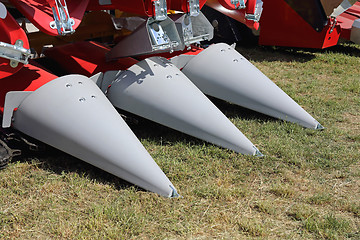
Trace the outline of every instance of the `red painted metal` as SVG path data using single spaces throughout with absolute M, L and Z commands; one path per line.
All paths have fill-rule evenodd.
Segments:
M 257 0 L 248 0 L 246 4 L 246 9 L 245 7 L 246 14 L 253 14 L 255 13 L 256 1 Z
M 236 9 L 234 5 L 234 4 L 231 3 L 231 0 L 218 0 L 219 3 L 224 7 L 230 10 L 234 10 Z M 244 0 L 245 5 L 246 4 L 248 0 Z
M 180 54 L 189 55 L 197 55 L 205 49 L 199 46 L 192 45 L 191 48 L 191 49 L 186 50 L 181 53 L 173 54 L 175 55 L 171 57 L 173 57 L 177 55 L 182 55 Z
M 22 40 L 23 42 L 23 47 L 27 49 L 29 49 L 29 44 L 28 39 L 25 32 L 24 31 L 10 14 L 8 11 L 4 19 L 0 17 L 0 41 L 6 43 L 13 45 L 14 45 L 17 40 Z M 19 63 L 17 67 L 14 68 L 10 66 L 10 60 L 3 58 L 0 57 L 0 79 L 3 78 L 7 77 L 15 73 L 20 70 L 23 66 L 23 64 Z
M 188 2 L 190 1 L 186 0 L 167 0 L 167 4 L 168 10 L 175 10 L 184 12 L 188 12 L 190 11 Z M 207 0 L 199 0 L 199 7 L 201 8 L 205 5 L 206 1 Z
M 6 78 L 0 78 L 0 113 L 3 113 L 4 107 L 5 96 L 7 92 L 12 91 L 34 91 L 45 84 L 53 80 L 58 77 L 35 65 L 35 63 L 30 63 L 25 66 L 18 72 Z
M 357 1 L 353 6 L 337 17 L 338 23 L 340 24 L 341 28 L 341 38 L 348 40 L 350 40 L 351 30 L 352 30 L 352 26 L 355 20 L 360 19 L 360 1 Z
M 317 32 L 283 0 L 263 0 L 263 12 L 260 21 L 260 27 L 261 25 L 260 33 L 259 44 L 264 45 L 287 46 L 291 47 L 314 48 L 325 48 L 336 45 L 340 36 L 341 29 L 339 24 L 334 25 L 334 21 L 330 20 L 325 28 L 321 32 Z
M 104 72 L 114 70 L 125 70 L 135 64 L 139 61 L 153 56 L 161 56 L 168 59 L 181 54 L 190 55 L 197 55 L 204 49 L 194 45 L 189 49 L 179 52 L 167 53 L 152 55 L 139 56 L 135 59 L 130 57 L 126 58 L 121 58 L 115 61 L 107 62 L 105 60 L 105 55 L 110 49 L 96 42 L 86 42 L 84 41 L 51 48 L 44 52 L 47 57 L 55 61 L 59 66 L 70 74 L 71 73 L 81 74 L 90 77 L 100 72 Z
M 54 5 L 54 0 L 10 0 L 13 5 L 29 20 L 40 30 L 45 33 L 54 36 L 58 35 L 57 29 L 50 28 L 50 22 L 54 21 L 53 13 L 50 5 Z M 86 8 L 88 4 L 89 0 L 68 0 L 67 5 L 70 16 L 74 21 L 73 29 L 76 29 L 80 24 L 85 12 Z
M 256 0 L 248 0 L 246 4 L 246 6 L 245 10 L 246 14 L 251 14 L 251 15 L 255 14 L 256 6 Z M 256 29 L 256 31 L 259 27 L 259 23 L 257 22 L 251 21 L 253 20 L 247 20 L 249 19 L 245 18 L 245 24 L 248 25 L 252 25 L 252 24 L 254 25 L 254 29 Z
M 133 0 L 129 1 L 125 0 L 121 0 L 113 1 L 109 4 L 100 5 L 98 0 L 90 0 L 87 9 L 90 10 L 112 10 L 117 9 L 126 12 L 150 17 L 154 16 L 154 4 L 155 0 Z M 188 0 L 167 0 L 167 10 L 175 10 L 185 12 L 189 12 Z M 205 4 L 206 0 L 200 0 L 199 2 L 200 8 Z
M 248 0 L 246 9 L 240 9 L 228 8 L 231 6 L 225 7 L 220 1 L 222 0 L 207 0 L 206 5 L 225 15 L 238 21 L 244 24 L 248 27 L 252 29 L 256 29 L 256 31 L 259 27 L 259 23 L 246 19 L 246 13 L 254 14 L 255 10 L 256 2 L 256 0 Z
M 165 58 L 170 59 L 176 56 L 181 55 L 196 55 L 203 51 L 205 49 L 203 48 L 195 45 L 191 45 L 190 48 L 190 49 L 185 48 L 183 51 L 176 51 L 171 53 L 169 52 L 159 53 L 161 54 L 146 55 L 136 56 L 136 59 L 140 61 L 151 57 L 157 56 Z
M 115 61 L 107 62 L 105 56 L 105 55 L 110 49 L 106 47 L 101 44 L 94 42 L 82 42 L 75 42 L 75 43 L 51 48 L 45 51 L 45 55 L 49 58 L 55 61 L 65 70 L 69 73 L 75 73 L 84 75 L 90 77 L 97 73 L 101 72 L 105 72 L 111 70 L 124 70 L 128 68 L 134 64 L 139 62 L 133 58 L 121 58 Z
M 111 1 L 111 4 L 106 4 L 100 5 L 99 0 L 90 0 L 88 6 L 87 5 L 87 10 L 113 10 L 118 9 L 118 10 L 126 12 L 140 15 L 145 16 L 153 16 L 153 3 L 152 5 L 153 0 L 130 0 L 132 1 L 125 0 L 121 0 Z

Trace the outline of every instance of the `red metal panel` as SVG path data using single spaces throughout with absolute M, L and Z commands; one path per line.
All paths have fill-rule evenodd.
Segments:
M 263 8 L 264 8 L 260 22 L 261 29 L 260 30 L 260 34 L 259 43 L 263 45 L 288 46 L 291 47 L 316 48 L 326 48 L 337 44 L 341 30 L 339 25 L 333 26 L 331 22 L 320 32 L 317 32 L 283 0 L 263 0 L 264 3 Z
M 234 10 L 234 9 L 231 10 L 225 7 L 221 4 L 220 5 L 220 0 L 207 0 L 206 5 L 225 15 L 238 21 L 244 24 L 248 27 L 252 29 L 256 29 L 256 31 L 259 27 L 259 23 L 257 22 L 252 21 L 248 20 L 245 18 L 247 10 L 243 9 Z M 253 6 L 252 13 L 254 13 L 255 9 L 255 5 L 250 5 Z M 256 0 L 248 0 L 248 2 L 252 1 L 256 4 Z M 250 8 L 248 11 L 250 12 Z
M 6 43 L 13 45 L 14 45 L 17 40 L 22 40 L 23 42 L 23 47 L 27 49 L 29 49 L 29 43 L 26 35 L 24 31 L 18 24 L 14 18 L 7 12 L 5 19 L 1 18 L 0 19 L 0 41 Z M 0 80 L 13 74 L 20 70 L 23 66 L 23 64 L 19 63 L 17 67 L 14 68 L 10 66 L 10 60 L 4 58 L 0 58 Z
M 137 14 L 144 16 L 154 16 L 154 0 L 130 0 L 132 1 L 122 0 L 112 1 L 111 4 L 106 4 L 100 5 L 98 0 L 90 0 L 87 10 L 112 10 L 117 9 L 121 11 Z M 167 0 L 167 10 L 175 10 L 185 12 L 189 12 L 188 0 Z M 200 0 L 199 2 L 200 8 L 205 4 L 206 0 Z
M 94 42 L 76 42 L 76 43 L 55 47 L 49 49 L 45 51 L 45 55 L 49 58 L 54 60 L 64 69 L 69 73 L 75 73 L 84 75 L 89 77 L 99 72 L 105 72 L 111 70 L 124 70 L 138 62 L 138 61 L 132 58 L 122 58 L 115 61 L 107 62 L 106 61 L 105 55 L 110 49 L 98 43 Z
M 54 36 L 58 35 L 57 29 L 50 28 L 50 22 L 54 21 L 53 13 L 48 0 L 10 0 L 15 7 L 40 30 L 45 33 Z M 89 0 L 68 0 L 67 5 L 70 17 L 74 20 L 75 24 L 73 25 L 73 29 L 76 29 L 81 22 L 85 11 L 88 4 Z
M 224 7 L 230 10 L 234 10 L 236 9 L 234 5 L 234 4 L 231 3 L 231 0 L 218 0 L 219 3 Z M 244 0 L 244 3 L 248 2 L 246 1 L 248 0 Z
M 245 10 L 246 14 L 255 14 L 256 6 L 256 0 L 248 0 L 246 4 L 246 6 Z M 251 25 L 249 26 L 253 25 L 256 30 L 259 28 L 259 23 L 257 22 L 252 21 L 247 19 L 245 19 L 245 24 L 247 25 Z
M 360 19 L 360 0 L 353 5 L 353 6 L 337 17 L 337 19 L 341 27 L 341 38 L 348 40 L 350 40 L 352 26 L 355 20 Z
M 355 3 L 351 8 L 347 10 L 348 13 L 359 16 L 360 18 L 360 1 L 359 1 Z
M 32 64 L 28 64 L 15 74 L 14 74 L 6 78 L 0 79 L 0 113 L 4 113 L 3 112 L 5 97 L 6 93 L 10 91 L 34 91 L 43 85 L 58 77 L 44 70 L 43 69 Z
M 111 1 L 111 4 L 106 4 L 100 5 L 99 0 L 90 0 L 88 5 L 87 8 L 89 10 L 113 10 L 117 9 L 122 11 L 140 15 L 145 16 L 152 16 L 153 11 L 151 5 L 152 1 L 150 0 L 130 0 L 132 1 L 125 0 L 121 0 Z
M 337 19 L 341 27 L 341 38 L 348 40 L 350 40 L 350 38 L 352 26 L 355 20 L 359 18 L 359 17 L 353 15 L 346 12 L 344 12 L 344 13 L 337 17 Z
M 246 14 L 253 14 L 255 13 L 256 1 L 257 0 L 248 0 L 246 4 Z
M 185 12 L 189 12 L 189 6 L 188 4 L 189 0 L 167 0 L 167 6 L 168 10 L 175 10 Z M 205 5 L 206 1 L 207 0 L 199 0 L 200 9 Z

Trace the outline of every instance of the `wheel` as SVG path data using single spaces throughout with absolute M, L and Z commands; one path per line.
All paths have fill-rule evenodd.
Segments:
M 8 146 L 7 147 L 6 143 L 1 140 L 0 141 L 0 169 L 2 169 L 6 168 L 6 167 L 12 158 L 12 152 Z

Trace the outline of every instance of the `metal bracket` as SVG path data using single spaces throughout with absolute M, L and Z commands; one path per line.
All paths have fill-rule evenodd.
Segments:
M 76 31 L 71 27 L 75 24 L 75 20 L 71 19 L 68 11 L 66 1 L 64 0 L 54 0 L 56 5 L 52 7 L 53 14 L 54 18 L 54 21 L 50 22 L 50 27 L 53 29 L 57 29 L 59 35 L 66 35 L 74 33 Z
M 177 42 L 172 42 L 168 35 L 167 34 L 164 30 L 161 24 L 160 25 L 161 22 L 152 21 L 150 18 L 149 21 L 147 25 L 152 44 L 153 51 L 163 50 L 168 49 L 170 49 L 170 52 L 173 52 L 173 49 L 177 47 L 181 43 Z
M 245 18 L 248 20 L 255 21 L 253 22 L 258 22 L 260 18 L 258 15 L 252 14 L 246 14 Z
M 189 8 L 189 15 L 192 16 L 198 16 L 200 12 L 200 7 L 199 0 L 188 0 Z
M 175 14 L 169 15 L 175 22 L 177 30 L 180 36 L 182 41 L 182 45 L 189 48 L 191 44 L 192 44 L 206 40 L 211 40 L 213 37 L 213 33 L 214 29 L 210 22 L 207 19 L 201 11 L 197 16 L 191 16 L 188 14 Z
M 331 27 L 331 28 L 329 32 L 331 34 L 334 30 L 335 27 L 337 23 L 337 19 L 334 17 L 330 17 Z
M 245 14 L 245 18 L 248 20 L 250 20 L 255 22 L 259 22 L 259 20 L 260 20 L 263 9 L 263 4 L 262 0 L 257 0 L 255 8 L 254 14 Z
M 232 3 L 235 7 L 235 9 L 245 9 L 246 7 L 245 1 L 243 0 L 231 0 L 231 5 Z
M 212 33 L 213 29 L 211 25 L 203 15 L 204 14 L 200 14 L 196 17 L 192 17 L 187 15 L 184 16 L 184 20 L 182 21 L 183 37 L 185 45 L 189 47 L 192 44 L 196 42 L 200 42 L 206 40 L 210 40 L 212 37 Z M 197 25 L 196 23 L 195 21 L 197 21 Z M 197 26 L 201 26 L 200 28 Z
M 9 44 L 4 42 L 0 42 L 0 57 L 5 58 L 10 60 L 10 66 L 14 68 L 16 68 L 17 67 L 19 62 L 20 62 L 26 65 L 31 54 L 31 53 L 30 49 L 27 49 L 23 47 L 23 41 L 19 39 L 19 40 L 16 41 L 14 45 Z
M 176 26 L 173 20 L 168 17 L 162 21 L 156 21 L 153 17 L 149 17 L 146 21 L 133 31 L 133 33 L 124 38 L 120 41 L 112 48 L 110 52 L 106 54 L 107 60 L 114 60 L 123 57 L 157 53 L 162 52 L 170 52 L 183 50 L 184 48 L 182 41 Z M 170 16 L 174 14 L 168 15 Z
M 184 41 L 186 46 L 191 44 L 187 42 L 194 37 L 192 24 L 191 17 L 187 15 L 183 16 L 185 17 L 183 21 L 181 22 L 182 26 L 183 34 Z
M 2 126 L 3 128 L 7 128 L 11 126 L 13 116 L 13 112 L 15 108 L 18 108 L 25 98 L 29 96 L 32 92 L 30 91 L 11 91 L 6 94 L 5 98 L 5 102 L 3 116 Z
M 167 17 L 167 9 L 166 0 L 158 0 L 154 1 L 155 14 L 154 19 L 157 21 L 161 21 L 166 19 Z

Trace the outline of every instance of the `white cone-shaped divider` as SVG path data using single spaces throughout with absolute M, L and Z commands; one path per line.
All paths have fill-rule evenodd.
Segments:
M 260 155 L 260 153 L 256 148 L 196 86 L 177 68 L 164 58 L 153 57 L 144 60 L 134 65 L 127 70 L 119 73 L 107 91 L 107 96 L 112 104 L 119 108 L 151 120 L 190 135 L 215 144 L 241 153 L 253 155 Z M 105 73 L 103 82 L 108 82 Z M 109 78 L 115 76 L 109 73 Z
M 63 151 L 145 189 L 167 197 L 177 196 L 176 191 L 172 184 L 139 141 L 95 83 L 88 78 L 80 75 L 68 75 L 49 82 L 27 96 L 20 104 L 13 117 L 13 127 L 28 135 Z M 11 102 L 12 96 L 17 92 L 10 92 L 7 96 L 7 101 Z
M 182 71 L 200 90 L 209 95 L 259 112 L 273 117 L 297 123 L 305 127 L 315 129 L 319 129 L 323 128 L 317 121 L 274 83 L 232 47 L 223 43 L 218 43 L 210 46 L 194 57 L 186 64 Z

